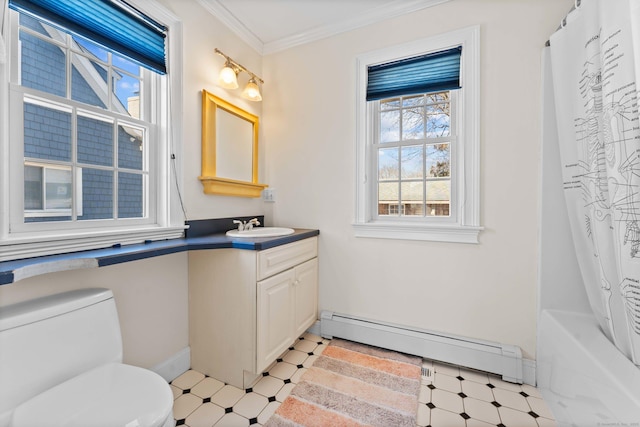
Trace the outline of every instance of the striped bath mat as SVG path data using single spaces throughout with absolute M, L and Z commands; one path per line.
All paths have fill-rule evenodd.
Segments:
M 263 427 L 284 427 L 303 426 L 307 427 L 342 426 L 346 427 L 373 426 L 387 427 L 392 426 L 415 427 L 421 379 L 422 358 L 338 339 L 334 339 L 314 363 L 303 375 L 300 381 L 270 419 L 265 423 Z

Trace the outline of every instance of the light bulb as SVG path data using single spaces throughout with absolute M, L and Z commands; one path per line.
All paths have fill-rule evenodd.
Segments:
M 256 82 L 255 78 L 251 78 L 245 87 L 242 94 L 243 97 L 252 101 L 261 101 L 262 99 L 259 88 Z
M 227 61 L 224 68 L 220 72 L 218 80 L 218 83 L 221 87 L 229 89 L 234 89 L 238 88 L 237 75 L 235 71 Z

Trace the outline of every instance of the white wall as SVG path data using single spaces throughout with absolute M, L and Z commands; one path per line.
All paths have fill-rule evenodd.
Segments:
M 275 224 L 320 229 L 320 308 L 391 322 L 521 346 L 526 357 L 535 358 L 537 257 L 537 213 L 541 127 L 540 52 L 546 40 L 573 4 L 573 0 L 454 0 L 445 4 L 264 57 L 263 62 L 265 78 L 263 115 L 265 127 L 266 181 L 277 190 L 277 201 L 272 209 Z M 477 24 L 481 25 L 481 222 L 485 229 L 476 245 L 354 238 L 351 226 L 354 217 L 355 191 L 355 57 L 362 53 Z

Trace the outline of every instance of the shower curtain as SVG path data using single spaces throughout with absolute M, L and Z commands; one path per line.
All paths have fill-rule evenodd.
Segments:
M 636 83 L 640 68 L 640 0 L 583 0 L 579 6 L 568 15 L 562 26 L 550 39 L 552 72 L 565 194 L 576 252 L 590 304 L 603 331 L 622 353 L 640 366 L 640 127 Z

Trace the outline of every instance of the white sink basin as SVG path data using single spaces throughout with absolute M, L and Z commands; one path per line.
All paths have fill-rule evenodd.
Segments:
M 273 237 L 289 235 L 294 233 L 294 229 L 290 228 L 282 227 L 259 227 L 249 230 L 242 231 L 234 230 L 227 231 L 226 235 L 230 237 L 243 238 L 270 237 Z

